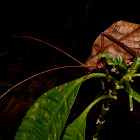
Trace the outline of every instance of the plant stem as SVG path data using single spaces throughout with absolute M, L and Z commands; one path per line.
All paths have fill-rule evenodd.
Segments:
M 96 126 L 96 130 L 94 135 L 93 136 L 93 140 L 97 140 L 99 138 L 99 134 L 105 121 L 105 117 L 109 109 L 109 107 L 112 101 L 112 99 L 111 99 L 107 101 L 102 105 L 102 110 L 100 116 L 99 114 L 99 118 L 98 118 L 96 123 L 97 125 Z M 113 91 L 112 91 L 108 94 L 111 94 L 112 98 L 113 96 L 115 100 L 116 96 L 115 98 L 116 94 L 116 88 L 114 87 Z
M 99 138 L 99 134 L 103 125 L 105 121 L 105 117 L 109 109 L 109 106 L 112 100 L 111 98 L 110 100 L 106 101 L 105 104 L 102 105 L 102 109 L 101 114 L 100 114 L 98 119 L 97 120 L 96 125 L 97 123 L 96 128 L 96 130 L 94 136 L 93 135 L 93 140 L 97 140 Z

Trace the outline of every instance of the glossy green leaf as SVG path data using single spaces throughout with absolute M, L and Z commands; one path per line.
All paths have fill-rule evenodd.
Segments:
M 130 70 L 131 75 L 133 75 L 140 67 L 140 57 L 135 57 L 132 63 Z
M 15 140 L 58 140 L 63 130 L 65 125 L 72 106 L 77 94 L 82 82 L 84 81 L 84 76 L 73 81 L 64 84 L 54 88 L 50 90 L 38 98 L 26 114 L 20 126 L 19 127 L 15 137 Z
M 106 51 L 98 55 L 99 59 L 101 57 L 105 57 L 106 59 L 106 63 L 107 61 L 108 65 L 118 66 L 123 69 L 127 70 L 126 66 L 125 61 L 121 55 L 119 55 L 116 57 L 111 57 L 110 54 L 109 56 L 107 51 Z
M 96 103 L 103 99 L 108 98 L 113 98 L 112 96 L 108 95 L 104 95 L 98 98 L 89 105 L 80 116 L 76 119 L 69 125 L 68 125 L 66 129 L 63 137 L 62 140 L 85 140 L 85 136 L 86 122 L 86 118 L 89 111 Z
M 127 70 L 126 66 L 125 61 L 121 55 L 116 56 L 118 57 L 112 57 L 111 59 L 107 59 L 108 66 L 109 65 L 118 66 L 122 68 L 123 69 Z
M 125 83 L 127 87 L 125 91 L 130 95 L 136 100 L 139 102 L 140 102 L 140 94 L 139 94 L 131 88 L 131 86 L 128 81 L 124 81 L 124 83 Z

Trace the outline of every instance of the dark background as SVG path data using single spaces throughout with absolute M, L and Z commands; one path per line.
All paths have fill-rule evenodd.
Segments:
M 34 2 L 28 1 L 8 2 L 4 4 L 1 19 L 1 33 L 0 62 L 1 66 L 0 73 L 0 86 L 1 90 L 0 94 L 2 94 L 11 87 L 26 78 L 32 75 L 45 70 L 48 69 L 60 66 L 71 65 L 76 65 L 78 64 L 68 57 L 54 49 L 41 43 L 31 40 L 23 38 L 15 38 L 14 36 L 18 36 L 26 35 L 36 37 L 54 45 L 67 52 L 80 61 L 84 63 L 90 55 L 92 45 L 97 36 L 115 22 L 119 20 L 123 20 L 140 24 L 140 15 L 139 4 L 137 0 L 129 1 L 119 1 L 79 0 L 62 1 L 54 0 L 49 1 L 40 1 Z M 4 140 L 9 139 L 9 140 L 13 139 L 18 127 L 20 124 L 23 117 L 28 109 L 38 97 L 49 89 L 55 86 L 74 79 L 86 74 L 86 70 L 83 68 L 68 68 L 70 69 L 60 70 L 41 75 L 23 84 L 14 90 L 8 93 L 0 102 L 0 139 Z M 140 111 L 138 102 L 135 102 L 134 111 L 130 113 L 129 109 L 128 96 L 124 92 L 111 107 L 109 115 L 107 117 L 107 121 L 102 131 L 101 140 L 112 139 L 128 139 L 138 139 L 140 127 Z M 77 117 L 93 99 L 92 94 L 100 90 L 96 88 L 101 86 L 99 81 L 97 79 L 91 80 L 87 84 L 83 84 L 82 91 L 81 89 L 75 104 L 76 109 L 73 109 L 71 114 L 73 118 Z M 86 139 L 91 139 L 91 137 L 95 128 L 95 124 L 101 108 L 100 104 L 98 111 L 96 107 L 89 113 L 87 125 Z M 136 91 L 140 91 L 139 86 L 139 80 L 136 79 L 137 83 L 134 87 Z

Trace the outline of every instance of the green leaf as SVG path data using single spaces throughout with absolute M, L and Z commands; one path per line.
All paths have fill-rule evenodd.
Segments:
M 130 72 L 132 76 L 140 67 L 140 57 L 135 57 L 130 68 Z
M 127 70 L 126 66 L 125 61 L 121 55 L 119 55 L 116 57 L 111 57 L 108 53 L 107 51 L 104 52 L 98 55 L 98 58 L 103 57 L 107 58 L 106 59 L 106 63 L 107 61 L 108 65 L 118 66 L 122 68 L 123 69 Z
M 93 101 L 84 111 L 81 115 L 77 118 L 69 125 L 68 125 L 66 129 L 63 137 L 62 140 L 85 140 L 85 136 L 86 122 L 86 118 L 89 111 L 96 103 L 103 99 L 108 98 L 113 98 L 109 95 L 104 95 L 100 97 Z
M 121 55 L 116 56 L 118 57 L 112 57 L 111 59 L 107 59 L 108 66 L 109 65 L 118 66 L 123 69 L 127 70 L 126 66 L 125 61 Z
M 64 84 L 54 88 L 50 90 L 44 94 L 40 96 L 30 108 L 28 112 L 26 114 L 20 126 L 19 127 L 15 137 L 15 140 L 39 140 L 37 139 L 44 140 L 58 140 L 63 130 L 65 125 L 72 106 L 77 94 L 82 82 L 83 82 L 85 78 L 83 77 L 82 77 L 72 81 Z
M 98 57 L 99 58 L 103 57 L 107 59 L 110 59 L 111 57 L 108 53 L 108 51 L 104 51 L 104 52 L 99 54 Z
M 124 81 L 124 83 L 125 83 L 127 87 L 125 91 L 130 95 L 136 100 L 139 102 L 140 102 L 140 96 L 137 92 L 132 89 L 130 83 L 128 81 Z

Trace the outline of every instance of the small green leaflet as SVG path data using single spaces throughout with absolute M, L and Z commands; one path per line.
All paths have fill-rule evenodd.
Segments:
M 107 61 L 108 65 L 113 65 L 114 67 L 117 66 L 121 67 L 123 69 L 127 70 L 126 66 L 125 61 L 121 55 L 119 55 L 116 57 L 111 57 L 108 53 L 108 51 L 106 51 L 98 55 L 98 58 L 102 57 L 106 58 L 106 63 Z
M 69 115 L 72 106 L 77 95 L 79 89 L 81 85 L 84 80 L 84 76 L 73 81 L 64 84 L 54 88 L 50 90 L 44 94 L 40 96 L 30 108 L 23 119 L 21 124 L 19 127 L 15 137 L 15 140 L 58 140 L 63 130 Z
M 130 95 L 136 100 L 139 102 L 140 102 L 140 94 L 139 94 L 131 88 L 130 83 L 128 81 L 124 81 L 124 83 L 125 83 L 127 87 L 125 91 Z
M 136 70 L 140 68 L 140 57 L 135 57 L 132 63 L 130 70 L 130 74 L 132 75 L 136 72 L 138 71 Z
M 104 52 L 99 54 L 98 57 L 99 58 L 103 57 L 107 59 L 110 59 L 111 57 L 108 53 L 108 51 L 104 51 Z

